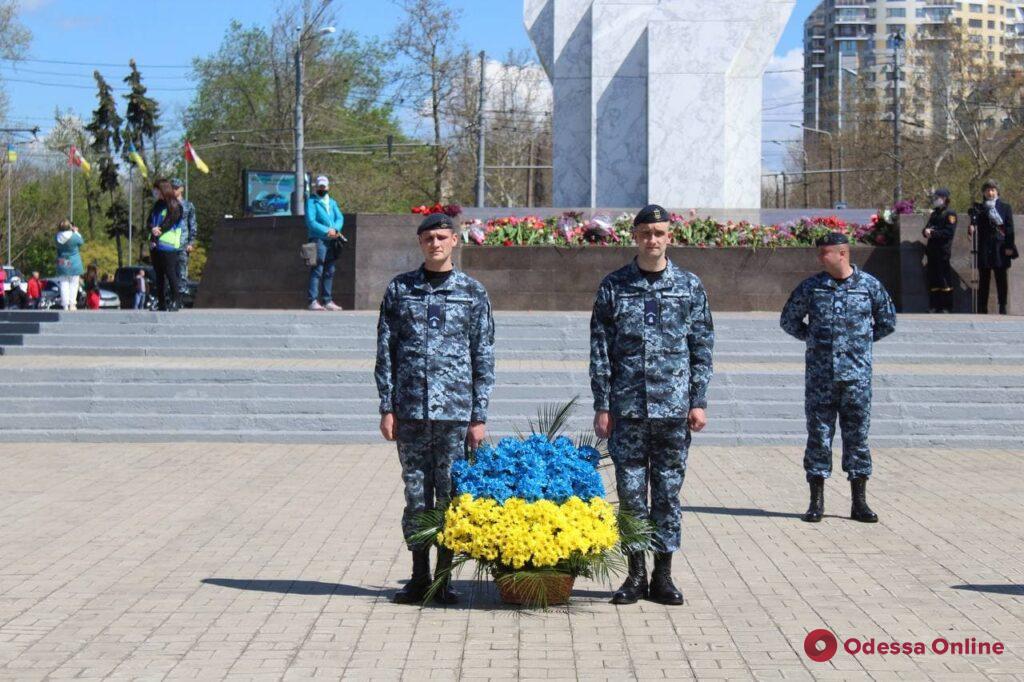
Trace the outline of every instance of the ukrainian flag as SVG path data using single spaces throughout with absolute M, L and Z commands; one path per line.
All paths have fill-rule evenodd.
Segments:
M 143 178 L 148 180 L 148 171 L 145 163 L 143 159 L 132 142 L 129 142 L 128 147 L 128 157 L 138 168 Z

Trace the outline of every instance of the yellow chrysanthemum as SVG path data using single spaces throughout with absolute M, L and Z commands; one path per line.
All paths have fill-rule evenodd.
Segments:
M 545 500 L 531 503 L 518 498 L 510 498 L 502 505 L 489 498 L 477 498 L 464 494 L 455 499 L 446 513 L 444 532 L 439 535 L 438 541 L 448 548 L 480 560 L 495 561 L 514 568 L 521 568 L 528 563 L 536 567 L 552 566 L 576 553 L 587 555 L 597 554 L 614 546 L 619 538 L 614 510 L 605 500 L 595 497 L 588 502 L 573 496 L 561 505 Z

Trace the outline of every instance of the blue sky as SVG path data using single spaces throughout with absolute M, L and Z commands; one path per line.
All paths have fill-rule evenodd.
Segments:
M 95 67 L 113 84 L 122 85 L 129 58 L 135 58 L 152 93 L 172 118 L 163 122 L 173 129 L 179 128 L 180 112 L 192 96 L 187 66 L 195 56 L 205 56 L 216 50 L 230 21 L 235 18 L 246 24 L 269 24 L 279 3 L 274 0 L 175 0 L 171 2 L 141 3 L 134 0 L 20 0 L 22 22 L 33 32 L 30 59 L 83 64 L 26 61 L 17 66 L 0 61 L 0 73 L 9 98 L 8 122 L 15 125 L 39 125 L 45 132 L 56 108 L 70 109 L 86 118 L 95 105 L 95 90 L 91 75 Z M 521 21 L 522 0 L 449 0 L 450 5 L 463 10 L 458 40 L 474 51 L 484 50 L 496 58 L 510 50 L 532 49 Z M 387 0 L 335 0 L 339 26 L 366 36 L 387 37 L 397 18 L 397 9 Z M 799 96 L 799 74 L 789 73 L 767 78 L 765 102 L 773 105 L 770 122 L 766 122 L 766 136 L 782 137 L 782 129 L 770 129 L 776 119 L 793 115 L 789 105 L 777 106 Z M 791 68 L 800 45 L 802 22 L 816 4 L 815 0 L 799 0 L 778 48 L 775 68 Z M 783 147 L 766 145 L 766 155 L 781 155 Z

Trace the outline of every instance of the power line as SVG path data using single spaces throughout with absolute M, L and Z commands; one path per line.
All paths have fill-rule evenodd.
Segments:
M 79 73 L 60 71 L 53 71 L 21 68 L 14 64 L 0 64 L 0 68 L 9 69 L 13 70 L 16 74 L 21 73 L 40 75 L 93 79 L 94 75 L 90 73 Z M 192 76 L 147 76 L 143 80 L 191 80 Z
M 93 67 L 127 67 L 127 63 L 78 62 L 77 61 L 24 58 L 17 59 L 9 58 L 0 58 L 0 61 L 4 61 L 16 63 L 22 62 L 52 64 Z M 137 68 L 141 69 L 145 68 L 160 69 L 192 69 L 193 65 L 165 65 L 147 64 L 143 65 L 137 64 Z
M 96 86 L 65 83 L 56 83 L 3 77 L 2 81 L 7 82 L 21 83 L 47 87 L 70 88 L 92 90 L 96 90 Z M 147 92 L 191 92 L 196 90 L 196 87 L 188 87 L 184 88 L 147 88 Z M 113 92 L 131 92 L 130 88 L 118 86 L 109 86 Z

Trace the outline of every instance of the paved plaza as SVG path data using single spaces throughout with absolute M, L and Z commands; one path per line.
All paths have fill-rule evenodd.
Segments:
M 403 502 L 396 454 L 388 445 L 120 444 L 4 444 L 0 464 L 0 678 L 245 679 L 349 678 L 354 679 L 800 679 L 1024 679 L 1024 478 L 1019 451 L 878 450 L 870 494 L 882 522 L 874 527 L 848 521 L 849 487 L 837 477 L 826 486 L 827 519 L 816 527 L 798 521 L 807 500 L 799 447 L 723 448 L 703 446 L 697 437 L 684 490 L 684 552 L 674 573 L 688 600 L 684 607 L 611 606 L 608 585 L 579 582 L 572 607 L 543 613 L 503 607 L 489 584 L 456 609 L 399 607 L 388 600 L 410 569 L 397 526 Z M 841 642 L 854 637 L 864 641 L 1000 641 L 1006 648 L 1004 655 L 850 655 Z M 815 628 L 828 628 L 840 638 L 840 650 L 830 662 L 816 664 L 804 654 L 804 637 Z M 473 586 L 464 575 L 459 588 L 472 593 Z

